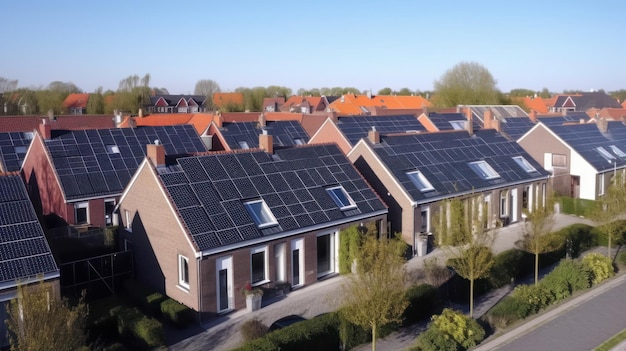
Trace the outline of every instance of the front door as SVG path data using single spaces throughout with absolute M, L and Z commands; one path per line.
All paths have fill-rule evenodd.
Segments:
M 304 240 L 302 239 L 297 239 L 291 241 L 291 263 L 292 287 L 301 287 L 304 283 L 304 250 L 303 252 Z
M 511 222 L 517 222 L 518 220 L 518 209 L 517 188 L 513 188 L 515 189 L 511 189 L 510 193 L 511 195 L 510 201 L 511 205 Z
M 318 278 L 323 277 L 329 274 L 334 273 L 338 270 L 336 269 L 337 253 L 337 246 L 336 240 L 337 236 L 335 232 L 331 233 L 325 234 L 317 236 L 317 274 Z
M 571 179 L 571 183 L 570 196 L 573 198 L 579 198 L 580 178 L 579 176 L 572 176 Z
M 286 261 L 285 258 L 285 243 L 279 243 L 274 245 L 275 269 L 275 280 L 282 282 L 286 281 L 285 272 Z
M 216 259 L 216 271 L 217 303 L 217 309 L 218 313 L 225 312 L 233 309 L 234 304 L 233 283 L 233 279 L 232 256 L 229 256 Z

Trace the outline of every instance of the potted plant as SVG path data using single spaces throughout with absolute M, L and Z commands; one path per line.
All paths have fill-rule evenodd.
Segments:
M 255 311 L 261 308 L 261 304 L 262 300 L 263 290 L 257 287 L 253 287 L 249 282 L 242 288 L 242 293 L 246 298 L 246 307 L 249 312 Z

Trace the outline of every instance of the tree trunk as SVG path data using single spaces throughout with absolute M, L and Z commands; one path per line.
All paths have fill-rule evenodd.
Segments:
M 612 230 L 609 230 L 608 241 L 608 258 L 610 258 L 612 262 L 611 252 L 611 248 L 612 240 L 611 242 L 612 234 L 613 234 Z M 610 225 L 612 225 L 611 223 Z
M 377 327 L 375 322 L 372 326 L 372 351 L 376 351 L 376 341 Z
M 538 279 L 539 261 L 539 253 L 535 253 L 535 287 L 538 283 Z
M 469 311 L 469 317 L 472 318 L 473 318 L 473 309 L 474 291 L 474 279 L 470 279 L 470 292 Z

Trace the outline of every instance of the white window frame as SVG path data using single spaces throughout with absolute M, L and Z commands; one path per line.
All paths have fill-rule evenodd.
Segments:
M 34 133 L 32 132 L 23 132 L 23 135 L 24 139 L 28 140 L 32 140 L 34 137 Z
M 531 165 L 527 159 L 522 156 L 515 156 L 513 158 L 518 165 L 522 168 L 528 173 L 536 172 L 537 170 Z
M 610 145 L 611 150 L 619 157 L 622 158 L 626 157 L 626 153 L 625 153 L 615 145 Z
M 485 160 L 478 161 L 467 163 L 473 171 L 482 178 L 486 180 L 500 178 L 500 176 Z
M 189 280 L 190 275 L 189 268 L 189 259 L 185 256 L 178 254 L 178 285 L 188 291 L 190 287 Z
M 263 200 L 255 200 L 243 203 L 251 216 L 259 228 L 263 228 L 275 225 L 279 224 L 278 223 L 272 212 Z M 256 211 L 257 207 L 255 205 L 260 203 L 262 207 L 258 208 L 259 212 Z
M 449 122 L 453 129 L 454 130 L 465 130 L 467 121 L 461 120 L 455 120 Z
M 305 144 L 304 139 L 300 138 L 294 138 L 293 140 L 295 145 L 303 145 Z
M 501 218 L 505 217 L 509 215 L 508 211 L 509 203 L 509 190 L 500 190 L 499 201 L 500 208 L 499 210 L 500 218 Z
M 616 157 L 606 150 L 604 147 L 600 146 L 601 147 L 596 147 L 596 151 L 598 151 L 602 157 L 610 161 L 610 160 L 614 160 Z
M 425 192 L 435 190 L 431 183 L 427 179 L 422 172 L 421 172 L 417 170 L 415 171 L 407 172 L 406 174 L 412 182 L 421 192 Z
M 553 168 L 566 168 L 567 166 L 567 156 L 564 154 L 551 154 L 551 164 Z
M 326 190 L 329 195 L 340 209 L 341 210 L 346 210 L 356 208 L 356 204 L 342 186 L 334 186 L 336 187 L 327 188 Z M 344 198 L 350 203 L 346 204 L 337 194 L 336 191 L 341 191 Z
M 239 141 L 237 142 L 240 148 L 243 149 L 248 149 L 250 148 L 247 142 L 248 141 Z
M 253 248 L 250 252 L 250 281 L 252 286 L 256 286 L 264 284 L 269 282 L 269 269 L 268 248 L 266 245 L 261 247 Z M 253 275 L 253 262 L 252 257 L 257 254 L 263 254 L 263 279 L 255 281 Z
M 129 210 L 125 209 L 124 211 L 125 217 L 125 229 L 130 232 L 132 232 L 132 227 L 131 214 Z
M 599 173 L 598 176 L 598 195 L 601 196 L 605 194 L 605 174 L 603 173 Z
M 88 224 L 90 223 L 89 202 L 85 201 L 86 202 L 75 203 L 74 206 L 74 223 L 78 224 Z M 77 210 L 82 208 L 86 209 L 86 220 L 85 222 L 81 222 L 79 223 L 77 220 Z
M 119 154 L 120 152 L 119 148 L 117 145 L 113 144 L 108 144 L 110 145 L 105 145 L 105 147 L 108 155 L 109 154 Z

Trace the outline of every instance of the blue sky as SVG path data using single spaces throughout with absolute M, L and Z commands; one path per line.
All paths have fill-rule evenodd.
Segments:
M 44 87 L 52 81 L 72 82 L 88 93 L 99 87 L 116 90 L 120 80 L 131 75 L 151 74 L 151 86 L 164 87 L 174 94 L 192 93 L 199 79 L 214 79 L 225 92 L 240 87 L 279 85 L 292 88 L 295 93 L 298 88 L 350 87 L 377 92 L 380 88 L 427 90 L 449 69 L 461 62 L 476 62 L 487 68 L 498 82 L 498 88 L 505 92 L 518 88 L 540 90 L 545 87 L 554 92 L 570 89 L 611 91 L 626 88 L 626 79 L 623 19 L 626 8 L 626 1 L 479 1 L 354 1 L 350 0 L 303 2 L 271 1 L 130 1 L 90 1 L 9 0 L 0 2 L 0 27 L 2 34 L 0 57 L 0 77 L 19 80 L 19 87 Z

